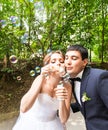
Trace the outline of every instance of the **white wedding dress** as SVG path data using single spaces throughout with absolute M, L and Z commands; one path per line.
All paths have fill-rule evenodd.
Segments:
M 59 106 L 58 106 L 59 104 L 57 103 L 59 103 L 57 99 L 55 98 L 53 98 L 47 94 L 43 93 L 40 93 L 38 97 L 31 109 L 25 113 L 20 113 L 20 114 L 13 128 L 11 129 L 14 130 L 65 130 L 65 128 L 64 124 L 61 123 L 59 117 L 57 115 L 57 111 Z

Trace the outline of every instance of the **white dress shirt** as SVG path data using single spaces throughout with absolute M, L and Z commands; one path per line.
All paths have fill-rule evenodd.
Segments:
M 81 82 L 77 81 L 75 81 L 75 83 L 73 84 L 75 84 L 74 88 L 75 94 L 77 99 L 81 106 L 80 95 L 80 88 Z M 83 70 L 75 77 L 77 77 L 82 78 Z

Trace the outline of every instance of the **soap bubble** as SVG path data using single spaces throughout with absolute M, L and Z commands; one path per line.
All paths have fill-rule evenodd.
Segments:
M 30 72 L 30 76 L 33 76 L 31 77 L 35 76 L 35 70 L 31 70 Z
M 52 52 L 52 50 L 50 49 L 48 49 L 47 52 L 48 53 Z
M 11 55 L 9 59 L 11 63 L 17 63 L 18 62 L 18 58 L 14 55 Z
M 10 20 L 14 27 L 16 27 L 20 26 L 20 22 L 18 17 L 14 16 L 12 16 L 11 15 Z
M 6 20 L 0 20 L 1 27 L 4 28 L 7 24 L 6 25 Z
M 12 23 L 16 23 L 17 17 L 13 16 L 11 16 L 10 19 Z
M 22 79 L 21 76 L 17 76 L 17 80 L 20 81 Z
M 36 65 L 35 70 L 38 75 L 41 71 L 41 68 L 38 66 L 37 67 Z

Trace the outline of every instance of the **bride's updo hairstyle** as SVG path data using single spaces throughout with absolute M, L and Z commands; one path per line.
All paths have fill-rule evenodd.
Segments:
M 65 57 L 63 53 L 59 50 L 55 50 L 57 51 L 53 51 L 49 53 L 44 57 L 43 64 L 44 66 L 48 64 L 49 64 L 50 60 L 52 55 L 56 53 L 61 55 L 62 58 L 65 59 Z

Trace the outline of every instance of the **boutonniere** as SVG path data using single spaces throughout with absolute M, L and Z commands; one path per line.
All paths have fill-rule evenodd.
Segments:
M 82 96 L 82 102 L 90 101 L 91 99 L 92 98 L 88 97 L 86 92 L 84 92 Z

